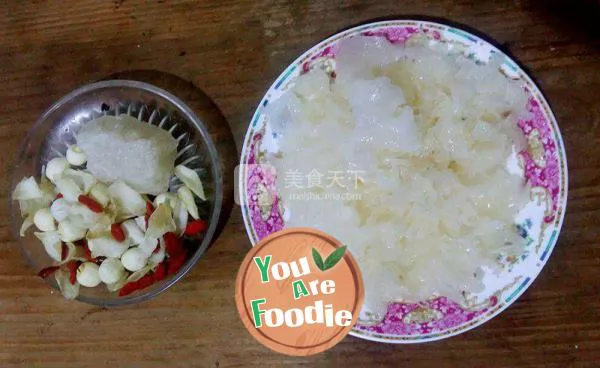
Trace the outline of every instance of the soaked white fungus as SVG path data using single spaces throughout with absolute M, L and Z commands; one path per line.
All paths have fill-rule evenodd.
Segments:
M 330 233 L 346 244 L 358 261 L 364 278 L 366 292 L 365 305 L 369 311 L 383 312 L 387 303 L 393 300 L 420 301 L 437 294 L 461 301 L 463 291 L 478 292 L 483 286 L 475 275 L 483 266 L 494 267 L 498 256 L 504 253 L 521 253 L 524 245 L 514 228 L 514 217 L 528 200 L 523 178 L 508 173 L 505 166 L 513 149 L 520 150 L 524 143 L 516 123 L 519 116 L 526 114 L 526 94 L 520 85 L 504 76 L 495 60 L 481 66 L 441 45 L 433 47 L 419 41 L 401 47 L 374 37 L 356 37 L 342 42 L 336 60 L 336 78 L 333 82 L 323 70 L 315 69 L 297 79 L 289 91 L 266 108 L 269 129 L 281 136 L 277 142 L 278 152 L 267 154 L 267 160 L 275 165 L 278 174 L 277 185 L 285 206 L 286 226 L 312 226 Z M 291 183 L 289 174 L 292 170 L 306 175 L 315 171 L 323 175 L 321 185 L 310 188 L 307 181 Z M 333 172 L 359 171 L 362 180 L 344 182 L 346 189 L 325 179 Z M 358 197 L 329 196 L 337 200 L 306 200 L 306 194 L 343 194 L 349 191 L 356 193 Z
M 77 144 L 85 154 L 87 159 L 87 168 L 97 179 L 106 183 L 110 183 L 121 180 L 140 193 L 157 195 L 168 190 L 169 179 L 172 175 L 177 149 L 177 142 L 168 131 L 143 122 L 131 116 L 123 115 L 118 117 L 110 116 L 105 116 L 85 124 L 77 134 Z M 126 161 L 126 165 L 120 164 Z

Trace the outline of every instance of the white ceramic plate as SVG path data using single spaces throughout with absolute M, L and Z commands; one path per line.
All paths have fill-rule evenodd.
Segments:
M 484 280 L 485 290 L 460 304 L 441 296 L 416 303 L 390 303 L 385 317 L 375 316 L 363 310 L 359 322 L 350 334 L 364 339 L 390 343 L 416 343 L 436 340 L 462 333 L 491 319 L 512 304 L 532 283 L 547 261 L 557 240 L 565 212 L 567 197 L 567 164 L 562 139 L 554 116 L 546 100 L 529 76 L 511 59 L 491 44 L 466 31 L 442 24 L 410 20 L 398 20 L 367 24 L 344 31 L 323 41 L 309 50 L 287 67 L 268 90 L 256 111 L 246 135 L 241 158 L 242 168 L 239 177 L 239 192 L 245 226 L 253 244 L 270 234 L 285 227 L 282 203 L 277 195 L 274 173 L 264 169 L 264 152 L 269 149 L 265 135 L 267 122 L 263 113 L 264 106 L 282 94 L 294 79 L 314 66 L 335 58 L 339 40 L 360 35 L 385 38 L 393 44 L 401 44 L 418 33 L 425 36 L 432 42 L 448 42 L 462 44 L 473 61 L 487 62 L 492 52 L 504 58 L 503 70 L 508 78 L 519 79 L 529 95 L 528 109 L 532 113 L 533 119 L 519 121 L 519 126 L 528 139 L 528 149 L 520 153 L 514 165 L 519 165 L 531 188 L 530 202 L 516 219 L 521 234 L 527 241 L 526 249 L 522 256 L 509 259 L 499 276 L 487 275 Z

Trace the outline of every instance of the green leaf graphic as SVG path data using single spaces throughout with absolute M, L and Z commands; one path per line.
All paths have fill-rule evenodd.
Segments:
M 342 259 L 345 253 L 347 247 L 346 246 L 342 246 L 331 253 L 326 259 L 324 263 L 324 266 L 322 270 L 324 271 L 333 267 Z
M 324 269 L 324 263 L 322 258 L 318 251 L 314 248 L 312 248 L 312 253 L 313 259 L 318 268 L 323 271 Z

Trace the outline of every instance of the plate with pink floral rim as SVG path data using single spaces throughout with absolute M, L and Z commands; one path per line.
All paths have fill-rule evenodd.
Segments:
M 518 120 L 518 125 L 527 139 L 527 148 L 517 153 L 515 162 L 530 186 L 530 201 L 515 219 L 517 228 L 527 245 L 523 254 L 503 260 L 501 274 L 484 278 L 485 290 L 458 303 L 443 296 L 435 296 L 417 303 L 390 302 L 385 315 L 376 315 L 363 310 L 351 335 L 370 340 L 389 343 L 416 343 L 438 340 L 465 332 L 493 318 L 513 303 L 532 283 L 547 262 L 558 238 L 566 208 L 568 179 L 566 158 L 563 143 L 556 120 L 546 100 L 530 77 L 510 58 L 490 43 L 467 31 L 440 23 L 410 20 L 393 20 L 366 24 L 340 32 L 317 44 L 289 65 L 271 86 L 260 103 L 252 119 L 244 141 L 238 179 L 239 199 L 247 233 L 253 245 L 270 234 L 285 228 L 284 205 L 277 194 L 275 173 L 267 168 L 265 154 L 269 144 L 262 144 L 268 130 L 264 109 L 268 103 L 280 97 L 296 78 L 312 68 L 334 65 L 339 40 L 359 35 L 385 38 L 389 43 L 401 45 L 417 35 L 427 38 L 427 42 L 445 42 L 458 45 L 474 63 L 487 62 L 492 54 L 503 59 L 502 70 L 504 74 L 522 84 L 528 95 L 529 119 Z

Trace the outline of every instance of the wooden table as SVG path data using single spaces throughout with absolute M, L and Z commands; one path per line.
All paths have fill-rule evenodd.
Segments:
M 236 0 L 222 1 L 99 1 L 91 0 L 33 1 L 3 0 L 0 4 L 0 122 L 2 210 L 0 220 L 0 366 L 54 367 L 105 366 L 143 367 L 186 366 L 210 367 L 283 366 L 351 367 L 374 366 L 421 367 L 600 367 L 600 139 L 600 46 L 598 2 L 593 0 L 553 1 L 536 0 L 292 1 Z M 440 342 L 411 346 L 384 345 L 348 337 L 332 350 L 314 357 L 296 358 L 274 354 L 253 340 L 240 323 L 234 304 L 234 277 L 249 245 L 238 207 L 234 207 L 224 231 L 198 266 L 181 282 L 159 298 L 138 306 L 109 310 L 64 300 L 35 276 L 22 259 L 9 228 L 7 176 L 20 141 L 40 113 L 58 98 L 76 87 L 114 73 L 134 69 L 150 69 L 170 72 L 194 83 L 215 100 L 228 121 L 239 151 L 252 112 L 267 87 L 288 63 L 319 40 L 346 27 L 377 18 L 407 15 L 416 14 L 447 18 L 471 26 L 493 37 L 531 70 L 554 109 L 562 131 L 569 160 L 570 189 L 568 210 L 560 240 L 543 273 L 519 300 L 500 316 L 471 332 Z

